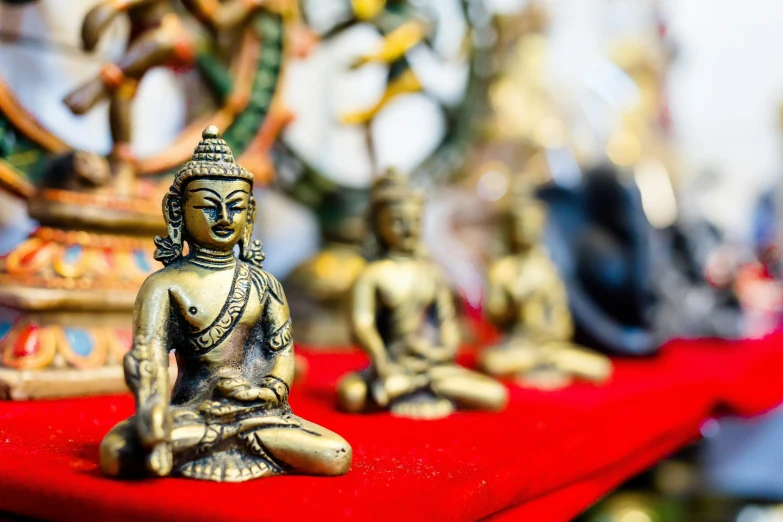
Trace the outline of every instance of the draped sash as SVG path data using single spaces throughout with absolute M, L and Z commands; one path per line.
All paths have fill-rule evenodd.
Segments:
M 222 342 L 235 328 L 243 314 L 251 294 L 250 265 L 238 261 L 232 284 L 225 303 L 217 317 L 209 327 L 189 335 L 187 341 L 192 355 L 203 355 L 210 351 Z

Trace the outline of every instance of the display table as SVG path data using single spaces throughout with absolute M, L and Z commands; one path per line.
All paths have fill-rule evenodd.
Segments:
M 406 520 L 468 521 L 490 516 L 493 521 L 523 520 L 548 521 L 569 520 L 619 483 L 697 437 L 702 423 L 713 415 L 732 412 L 743 415 L 760 414 L 783 401 L 783 336 L 773 336 L 761 341 L 726 343 L 708 341 L 671 343 L 654 359 L 617 361 L 614 377 L 604 386 L 581 384 L 547 394 L 510 385 L 510 407 L 502 414 L 462 412 L 440 421 L 417 421 L 393 418 L 386 414 L 351 416 L 335 411 L 334 384 L 343 373 L 364 366 L 364 357 L 357 353 L 318 353 L 302 350 L 310 363 L 306 379 L 292 391 L 291 403 L 296 413 L 343 435 L 354 447 L 354 464 L 348 475 L 335 478 L 278 476 L 240 484 L 221 484 L 181 479 L 165 479 L 123 482 L 102 478 L 97 465 L 99 440 L 116 422 L 134 413 L 130 396 L 0 404 L 0 511 L 50 520 L 179 521 Z

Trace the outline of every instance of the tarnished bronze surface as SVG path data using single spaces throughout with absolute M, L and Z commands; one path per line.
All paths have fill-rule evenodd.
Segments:
M 568 384 L 573 377 L 596 381 L 606 380 L 611 373 L 611 363 L 608 358 L 572 344 L 573 328 L 565 286 L 545 247 L 541 243 L 541 235 L 546 219 L 545 207 L 533 197 L 531 185 L 519 184 L 508 213 L 506 244 L 509 254 L 493 263 L 489 270 L 486 310 L 489 319 L 505 336 L 500 344 L 482 351 L 479 361 L 480 367 L 489 374 L 500 376 L 517 376 L 524 384 L 544 388 L 555 388 Z
M 126 381 L 136 397 L 137 414 L 116 426 L 104 439 L 100 449 L 101 468 L 107 475 L 121 477 L 176 474 L 199 479 L 234 482 L 283 473 L 338 475 L 348 472 L 353 454 L 350 445 L 338 435 L 292 414 L 287 400 L 294 373 L 292 329 L 285 295 L 279 282 L 260 267 L 264 257 L 260 243 L 251 239 L 256 210 L 252 191 L 253 175 L 237 164 L 215 126 L 207 127 L 192 159 L 180 170 L 162 204 L 169 235 L 157 239 L 155 257 L 166 266 L 148 277 L 139 292 L 134 312 L 133 347 L 124 360 Z M 169 392 L 168 353 L 175 350 L 179 376 Z M 239 245 L 239 259 L 233 252 Z M 183 244 L 190 249 L 183 255 Z
M 341 408 L 352 413 L 386 407 L 395 415 L 418 418 L 436 418 L 448 415 L 457 407 L 492 410 L 501 410 L 507 402 L 507 389 L 495 380 L 456 365 L 454 361 L 459 342 L 459 331 L 450 289 L 441 271 L 421 252 L 420 237 L 422 198 L 409 189 L 406 178 L 391 172 L 377 180 L 373 186 L 370 219 L 377 245 L 377 257 L 368 263 L 359 275 L 353 288 L 351 317 L 353 332 L 358 343 L 371 357 L 371 366 L 362 372 L 347 375 L 339 384 L 339 400 Z

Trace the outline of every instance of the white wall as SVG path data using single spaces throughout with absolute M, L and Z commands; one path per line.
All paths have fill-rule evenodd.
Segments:
M 778 107 L 783 101 L 783 3 L 773 0 L 663 0 L 658 5 L 652 0 L 550 0 L 545 2 L 552 15 L 551 35 L 552 39 L 551 70 L 553 87 L 567 100 L 581 99 L 585 83 L 612 43 L 631 37 L 654 38 L 656 8 L 668 25 L 670 37 L 678 52 L 669 74 L 668 92 L 674 127 L 674 139 L 682 164 L 681 179 L 686 180 L 705 170 L 715 171 L 720 182 L 707 196 L 695 199 L 709 218 L 735 235 L 746 236 L 753 206 L 761 191 L 780 184 L 781 158 Z

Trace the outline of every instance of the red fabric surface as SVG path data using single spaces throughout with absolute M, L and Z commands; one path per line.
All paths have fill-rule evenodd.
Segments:
M 57 521 L 76 520 L 215 521 L 318 520 L 411 520 L 465 521 L 490 516 L 496 521 L 523 520 L 549 521 L 568 520 L 621 481 L 697 436 L 699 424 L 716 413 L 730 411 L 745 415 L 766 411 L 783 400 L 783 382 L 778 375 L 783 363 L 783 337 L 777 336 L 760 341 L 725 343 L 711 341 L 671 343 L 653 360 L 618 360 L 612 381 L 603 386 L 580 384 L 550 394 L 510 385 L 511 404 L 503 414 L 461 412 L 440 421 L 417 421 L 391 418 L 387 413 L 353 416 L 334 411 L 334 384 L 344 372 L 362 367 L 365 359 L 359 354 L 305 353 L 310 363 L 306 381 L 292 390 L 292 405 L 297 414 L 342 434 L 354 447 L 354 466 L 347 476 L 333 478 L 277 476 L 241 484 L 218 484 L 176 478 L 127 482 L 104 479 L 97 468 L 97 446 L 109 427 L 134 412 L 129 396 L 0 404 L 0 510 Z
M 688 441 L 696 437 L 699 431 L 694 424 L 692 434 L 683 429 L 650 444 L 641 452 L 619 463 L 600 470 L 589 476 L 554 492 L 506 509 L 486 518 L 486 522 L 505 522 L 528 521 L 569 521 L 601 497 L 619 485 L 630 476 L 637 474 L 657 462 L 660 458 L 674 451 Z

